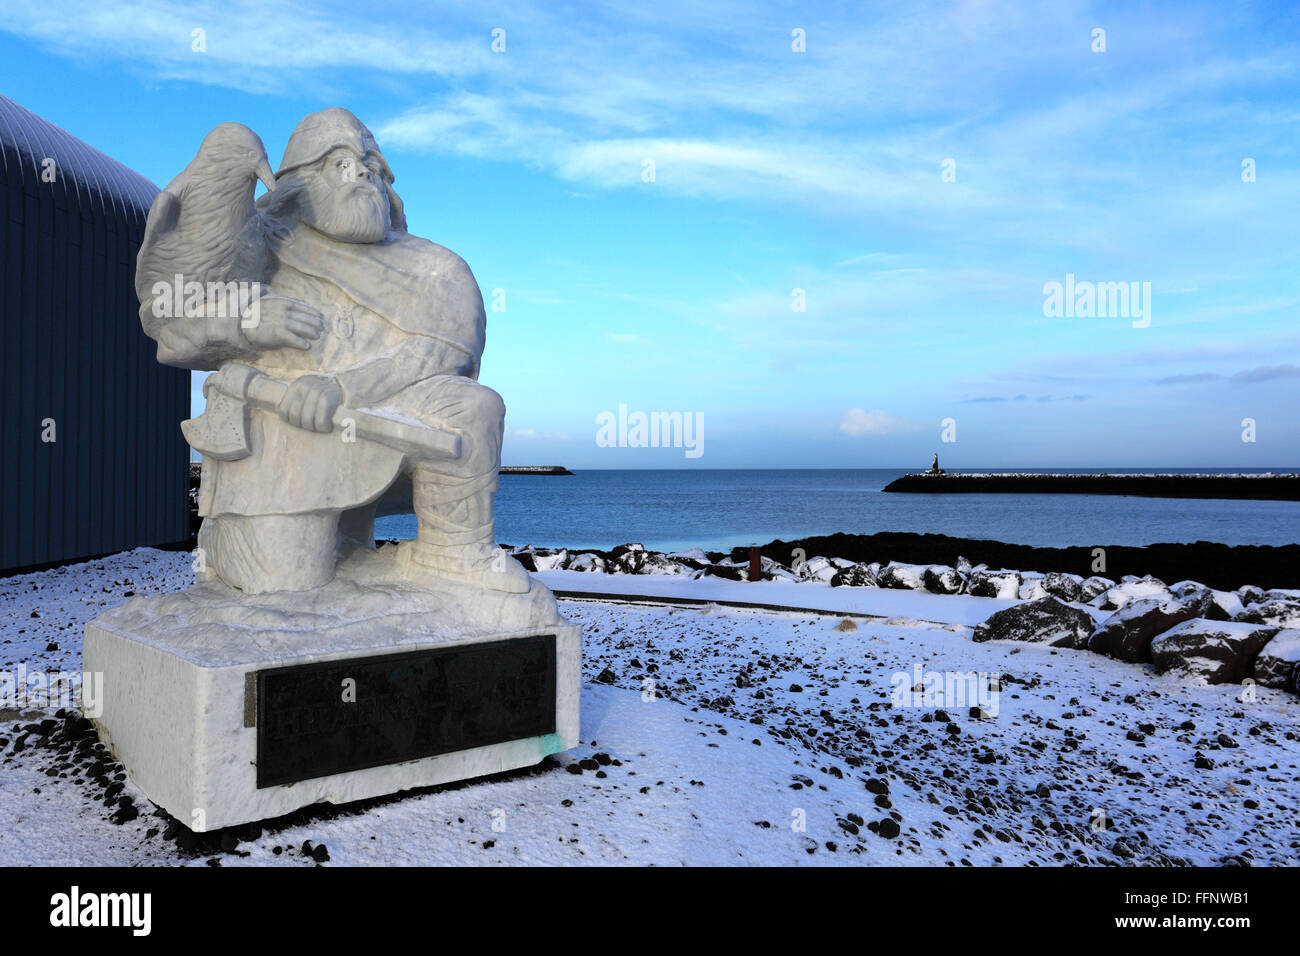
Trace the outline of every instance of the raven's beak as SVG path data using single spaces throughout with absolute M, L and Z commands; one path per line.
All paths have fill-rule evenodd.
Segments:
M 267 160 L 263 158 L 259 163 L 256 170 L 257 178 L 261 180 L 270 192 L 276 188 L 276 184 L 273 172 Z

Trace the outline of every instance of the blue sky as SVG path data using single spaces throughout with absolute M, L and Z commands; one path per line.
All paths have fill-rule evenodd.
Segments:
M 394 170 L 412 230 L 464 255 L 485 293 L 505 289 L 505 312 L 490 313 L 482 378 L 507 400 L 506 464 L 561 463 L 576 467 L 909 467 L 939 451 L 945 466 L 1292 466 L 1300 464 L 1300 12 L 1293 4 L 908 3 L 876 6 L 730 3 L 464 4 L 42 2 L 0 8 L 3 93 L 163 185 L 186 164 L 211 126 L 237 119 L 260 133 L 275 164 L 296 121 L 323 106 L 345 105 L 372 127 Z M 1150 282 L 1151 324 L 1140 329 L 1127 317 L 1046 317 L 1043 285 L 1070 275 L 1088 282 Z M 681 411 L 703 416 L 703 449 L 598 447 L 596 417 L 623 404 L 633 411 Z M 956 442 L 941 443 L 942 420 L 954 420 Z M 1242 442 L 1244 418 L 1255 420 L 1255 442 Z M 505 52 L 492 51 L 493 29 L 504 29 Z M 206 51 L 193 51 L 193 30 L 205 30 Z M 1255 182 L 1243 182 L 1243 160 L 1254 160 Z M 805 52 L 793 51 L 792 31 L 803 30 Z M 807 311 L 791 308 L 801 288 Z

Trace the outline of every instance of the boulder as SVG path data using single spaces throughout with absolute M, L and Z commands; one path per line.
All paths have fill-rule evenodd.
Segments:
M 645 575 L 678 575 L 697 570 L 674 560 L 659 552 L 643 552 L 644 556 L 635 573 Z M 628 552 L 633 554 L 638 552 Z
M 1231 620 L 1244 609 L 1243 603 L 1237 594 L 1231 591 L 1222 591 L 1210 589 L 1209 593 L 1213 603 L 1206 617 L 1213 620 Z
M 606 568 L 606 560 L 600 556 L 590 552 L 586 552 L 577 555 L 572 558 L 568 566 L 568 570 L 584 572 L 604 572 Z
M 1152 598 L 1159 600 L 1175 599 L 1170 589 L 1157 579 L 1149 577 L 1140 579 L 1133 576 L 1126 576 L 1120 583 L 1106 591 L 1102 600 L 1094 599 L 1093 603 L 1104 609 L 1119 610 L 1133 600 Z
M 1204 599 L 1197 601 L 1181 601 L 1169 594 L 1166 598 L 1147 597 L 1127 601 L 1125 606 L 1102 621 L 1090 637 L 1088 647 L 1091 651 L 1133 663 L 1142 663 L 1151 661 L 1151 643 L 1156 636 L 1186 621 L 1202 616 L 1210 602 Z
M 1047 594 L 1067 602 L 1078 602 L 1081 598 L 1083 579 L 1076 575 L 1059 572 L 1048 572 L 1042 579 L 1040 583 L 1042 589 Z
M 1093 600 L 1115 586 L 1115 582 L 1104 577 L 1092 576 L 1083 581 L 1080 588 L 1080 595 L 1079 600 L 1086 603 Z
M 815 580 L 822 581 L 829 581 L 835 576 L 839 569 L 830 559 L 820 556 L 815 556 L 797 567 L 800 579 L 807 581 Z
M 570 556 L 567 549 L 554 550 L 548 549 L 540 549 L 533 552 L 533 560 L 534 566 L 531 570 L 541 571 L 552 570 L 561 570 L 567 567 Z
M 748 567 L 723 562 L 707 565 L 699 574 L 702 577 L 719 577 L 727 580 L 748 581 Z
M 708 557 L 702 549 L 697 548 L 669 553 L 665 556 L 693 570 L 701 570 L 710 564 Z
M 1212 621 L 1198 618 L 1186 621 L 1159 635 L 1150 644 L 1150 654 L 1157 673 L 1172 673 L 1206 684 L 1236 683 L 1248 676 L 1255 658 L 1277 633 L 1277 629 L 1245 623 Z
M 641 543 L 628 543 L 614 547 L 611 551 L 607 567 L 610 573 L 636 573 L 644 563 L 645 549 Z
M 877 576 L 878 564 L 872 564 L 857 564 L 837 571 L 832 577 L 830 582 L 832 587 L 848 586 L 853 587 L 880 587 Z
M 1268 600 L 1251 604 L 1232 617 L 1233 621 L 1263 625 L 1286 629 L 1300 628 L 1300 604 L 1275 600 Z
M 960 594 L 966 585 L 965 577 L 957 570 L 939 565 L 927 567 L 923 573 L 923 582 L 926 590 L 938 594 Z
M 973 571 L 968 583 L 968 593 L 975 596 L 1018 599 L 1021 582 L 1021 577 L 1018 572 L 1010 571 L 993 572 L 985 571 Z
M 917 590 L 924 589 L 924 574 L 927 568 L 922 565 L 913 565 L 890 562 L 887 566 L 880 570 L 877 576 L 879 585 L 883 588 Z
M 1085 648 L 1095 626 L 1094 618 L 1087 611 L 1072 607 L 1053 596 L 1049 595 L 1040 599 L 1019 604 L 996 612 L 974 629 L 973 641 L 1004 640 L 1047 644 L 1054 647 Z
M 645 562 L 647 553 L 639 544 L 634 547 L 622 546 L 617 547 L 610 552 L 611 556 L 607 566 L 610 573 L 619 573 L 634 574 L 639 573 Z
M 1300 629 L 1289 628 L 1278 631 L 1259 653 L 1254 662 L 1254 678 L 1260 685 L 1300 692 Z
M 1032 572 L 1021 572 L 1021 582 L 1017 596 L 1022 600 L 1038 599 L 1047 595 L 1042 585 L 1043 574 Z
M 1244 585 L 1235 590 L 1237 595 L 1245 605 L 1256 603 L 1265 599 L 1265 591 L 1258 587 L 1251 585 Z

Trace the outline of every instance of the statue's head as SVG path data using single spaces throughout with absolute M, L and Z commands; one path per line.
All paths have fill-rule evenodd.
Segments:
M 295 219 L 338 241 L 358 243 L 379 242 L 393 231 L 405 231 L 406 225 L 401 201 L 391 186 L 395 178 L 369 130 L 350 112 L 337 106 L 309 115 L 298 125 L 288 142 L 280 169 L 276 174 L 276 190 L 264 197 L 266 210 L 275 218 L 283 220 L 291 210 Z

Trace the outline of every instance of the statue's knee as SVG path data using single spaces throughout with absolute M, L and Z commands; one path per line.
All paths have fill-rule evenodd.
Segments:
M 504 402 L 500 395 L 492 389 L 474 382 L 465 391 L 465 399 L 469 417 L 475 422 L 494 424 L 504 420 L 505 408 Z

